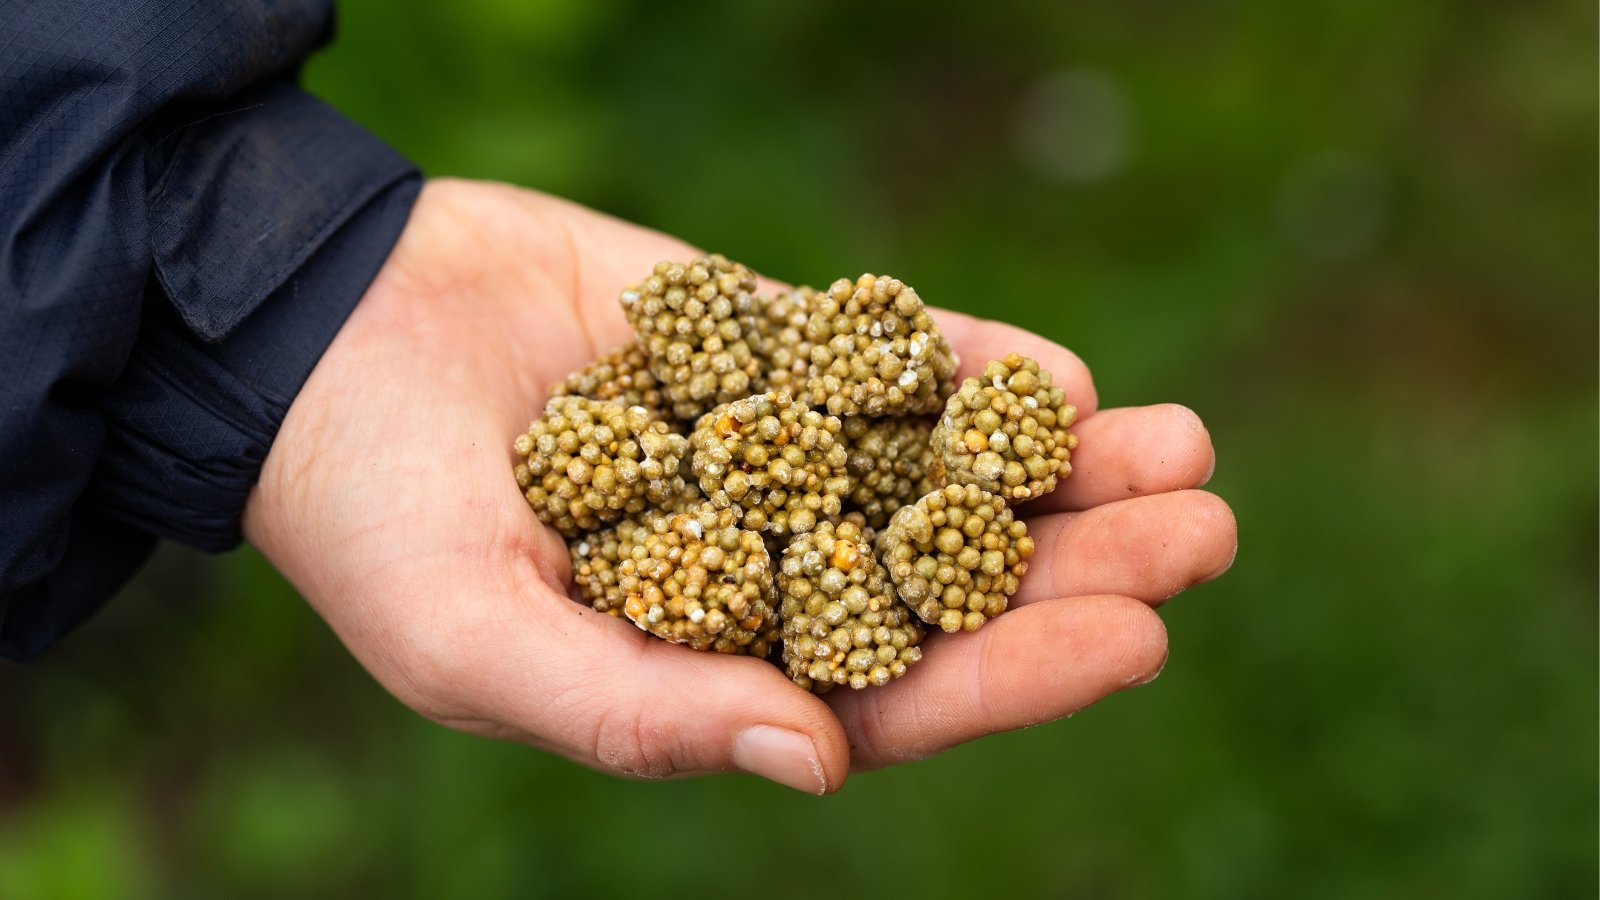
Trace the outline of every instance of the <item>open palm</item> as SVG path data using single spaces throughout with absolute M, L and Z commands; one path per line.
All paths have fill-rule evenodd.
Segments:
M 688 259 L 698 252 L 680 242 L 550 197 L 502 185 L 442 180 L 428 184 L 395 251 L 292 405 L 246 511 L 246 534 L 298 588 L 372 674 L 407 705 L 432 719 L 469 732 L 524 741 L 607 771 L 652 778 L 741 768 L 812 793 L 838 789 L 850 771 L 924 757 L 974 737 L 1055 719 L 1157 674 L 1166 658 L 1166 632 L 1151 607 L 1228 567 L 1236 548 L 1234 518 L 1222 500 L 1200 490 L 1214 464 L 1208 434 L 1192 412 L 1173 405 L 1099 411 L 1088 369 L 1072 352 L 1015 327 L 936 310 L 936 319 L 963 361 L 961 376 L 1014 349 L 1040 361 L 1081 412 L 1072 475 L 1051 495 L 1020 507 L 1039 548 L 1010 611 L 974 634 L 929 635 L 926 656 L 906 677 L 881 688 L 812 696 L 762 660 L 697 652 L 665 642 L 569 599 L 569 560 L 560 537 L 534 519 L 511 476 L 510 441 L 543 409 L 547 385 L 631 337 L 615 295 L 661 259 Z

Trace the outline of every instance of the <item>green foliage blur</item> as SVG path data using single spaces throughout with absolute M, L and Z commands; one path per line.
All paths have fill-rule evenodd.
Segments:
M 340 38 L 305 73 L 309 86 L 436 174 L 503 179 L 566 196 L 724 252 L 780 279 L 816 283 L 870 269 L 905 277 L 931 302 L 1024 324 L 1074 348 L 1095 368 L 1103 406 L 1181 401 L 1207 420 L 1221 460 L 1211 487 L 1236 508 L 1243 548 L 1230 574 L 1164 607 L 1173 656 L 1160 680 L 1049 726 L 986 739 L 920 764 L 854 777 L 836 798 L 809 798 L 741 775 L 663 784 L 615 781 L 536 751 L 456 735 L 409 714 L 371 682 L 290 588 L 249 548 L 215 560 L 170 548 L 90 626 L 32 667 L 0 670 L 0 898 L 719 896 L 1498 898 L 1595 896 L 1597 855 L 1596 9 L 1592 3 L 1329 0 L 1184 4 L 716 2 L 345 0 Z

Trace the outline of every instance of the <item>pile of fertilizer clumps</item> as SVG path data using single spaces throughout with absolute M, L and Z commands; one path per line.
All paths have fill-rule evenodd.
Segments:
M 902 677 L 921 657 L 925 624 L 947 632 L 972 631 L 1003 611 L 1027 569 L 1034 543 L 1009 505 L 1042 496 L 1069 474 L 1076 410 L 1035 361 L 1014 353 L 988 363 L 980 376 L 955 384 L 957 359 L 915 290 L 897 279 L 871 275 L 836 281 L 823 292 L 804 287 L 761 297 L 754 272 L 717 254 L 684 263 L 663 262 L 619 298 L 637 337 L 552 386 L 544 411 L 514 443 L 516 481 L 536 516 L 567 539 L 577 594 L 592 607 L 687 648 L 770 658 L 801 687 L 820 693 L 839 685 L 860 689 Z

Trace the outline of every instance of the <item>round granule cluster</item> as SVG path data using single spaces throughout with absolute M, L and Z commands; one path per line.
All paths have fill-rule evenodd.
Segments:
M 869 525 L 863 513 L 858 510 L 848 510 L 838 515 L 821 520 L 837 529 L 843 526 L 854 528 L 860 534 L 860 541 L 875 548 L 879 530 Z M 763 539 L 768 549 L 770 557 L 775 561 L 780 560 L 790 544 L 797 535 L 776 535 L 769 532 L 763 532 Z M 876 560 L 876 550 L 873 556 Z
M 843 524 L 848 523 L 860 532 L 862 542 L 875 546 L 879 529 L 868 524 L 864 513 L 859 510 L 850 510 L 840 516 L 830 519 L 836 528 Z
M 900 597 L 925 622 L 938 625 L 944 632 L 973 631 L 1006 609 L 1008 597 L 1016 591 L 1034 548 L 1024 523 L 1016 518 L 1000 498 L 973 485 L 948 485 L 899 510 L 879 539 L 880 557 Z
M 781 535 L 808 532 L 817 522 L 842 512 L 842 497 L 850 491 L 846 449 L 838 439 L 840 419 L 814 410 L 784 391 L 753 396 L 723 406 L 702 417 L 690 437 L 692 470 L 706 496 L 717 507 L 737 510 L 744 528 Z
M 1016 502 L 1036 498 L 1054 489 L 1058 480 L 1071 474 L 1070 457 L 1078 438 L 1068 430 L 1076 419 L 1076 407 L 1066 403 L 1062 389 L 1051 386 L 1051 376 L 1033 360 L 1013 352 L 1002 359 L 989 362 L 980 377 L 968 377 L 950 398 L 932 436 L 938 456 L 933 477 L 947 483 L 972 484 Z
M 600 401 L 616 403 L 626 407 L 640 406 L 659 418 L 667 418 L 669 413 L 661 387 L 649 369 L 649 359 L 642 346 L 635 340 L 604 355 L 550 387 L 550 396 L 578 396 Z
M 890 416 L 937 413 L 956 370 L 956 358 L 914 289 L 895 278 L 865 274 L 854 282 L 842 278 L 813 298 L 813 310 L 807 324 L 806 337 L 811 343 L 811 370 L 803 396 L 836 415 Z
M 783 660 L 792 681 L 819 694 L 841 684 L 860 689 L 900 677 L 921 658 L 922 627 L 906 605 L 899 600 L 860 529 L 851 522 L 821 523 L 812 533 L 796 536 L 782 555 L 777 572 L 783 639 Z
M 544 415 L 514 441 L 514 450 L 520 459 L 514 469 L 515 478 L 538 517 L 569 539 L 683 494 L 680 464 L 687 451 L 687 441 L 641 407 L 628 407 L 577 397 L 555 397 L 547 403 Z
M 882 418 L 848 417 L 842 420 L 842 437 L 847 450 L 847 469 L 854 486 L 845 499 L 862 513 L 865 522 L 876 528 L 882 528 L 897 510 L 935 487 L 930 480 L 933 457 L 930 421 L 920 418 Z
M 582 535 L 568 543 L 573 579 L 580 597 L 596 611 L 619 617 L 623 614 L 624 599 L 620 587 L 619 563 L 652 531 L 645 519 L 655 514 L 647 512 L 638 516 L 627 516 L 612 526 Z
M 715 406 L 750 394 L 761 370 L 753 346 L 758 341 L 754 274 L 746 267 L 716 254 L 687 263 L 660 262 L 646 280 L 621 292 L 620 302 L 650 360 L 650 369 L 665 394 L 673 416 L 688 422 Z
M 764 657 L 781 636 L 773 602 L 774 586 L 768 553 L 759 533 L 740 528 L 736 512 L 704 504 L 693 510 L 655 518 L 650 531 L 616 566 L 625 617 L 653 635 L 700 650 Z
M 800 393 L 810 372 L 812 344 L 806 337 L 806 328 L 817 293 L 811 287 L 802 286 L 761 300 L 757 324 L 759 339 L 756 347 L 761 367 L 761 381 L 766 391 L 786 390 L 796 394 Z
M 685 452 L 679 467 L 680 476 L 674 483 L 677 489 L 669 494 L 662 500 L 651 507 L 650 515 L 669 515 L 674 513 L 688 511 L 698 506 L 706 500 L 696 481 L 689 463 L 689 453 Z

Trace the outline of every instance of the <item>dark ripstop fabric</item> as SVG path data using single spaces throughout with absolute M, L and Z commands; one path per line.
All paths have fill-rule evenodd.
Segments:
M 294 86 L 298 64 L 332 34 L 332 8 L 328 0 L 0 0 L 0 572 L 0 658 L 31 658 L 91 613 L 135 571 L 160 536 L 219 551 L 238 543 L 241 509 L 289 403 L 396 241 L 421 183 L 414 169 L 379 140 Z

